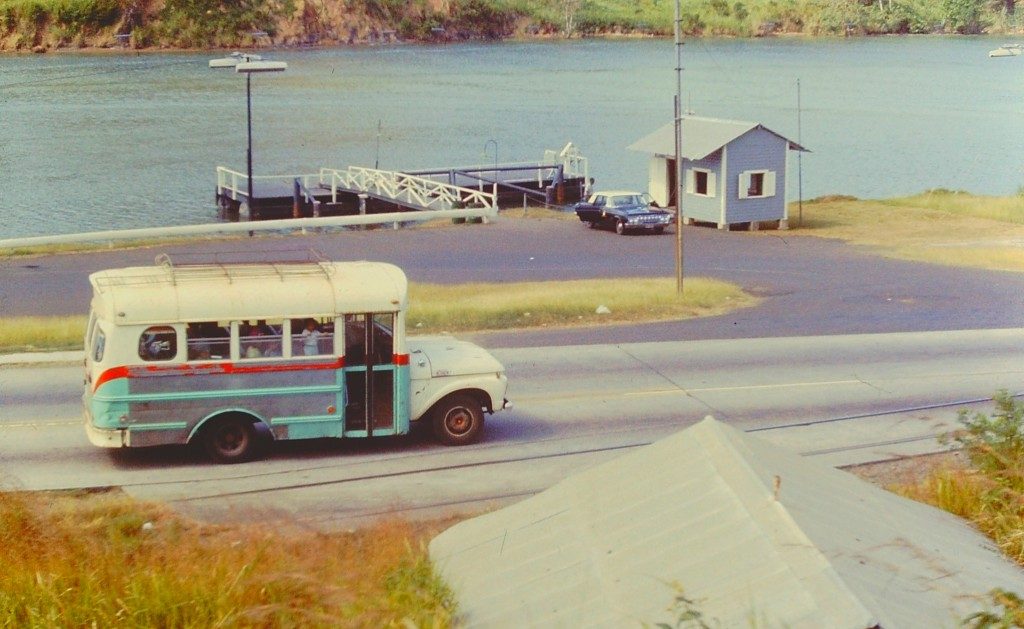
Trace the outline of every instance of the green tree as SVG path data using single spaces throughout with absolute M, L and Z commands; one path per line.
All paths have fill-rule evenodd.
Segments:
M 943 4 L 947 27 L 955 32 L 963 34 L 977 34 L 982 32 L 982 12 L 983 8 L 981 0 L 944 0 Z

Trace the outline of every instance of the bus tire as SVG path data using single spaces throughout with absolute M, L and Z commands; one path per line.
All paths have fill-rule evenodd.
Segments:
M 465 445 L 474 443 L 480 439 L 483 430 L 484 418 L 482 407 L 478 399 L 471 395 L 462 393 L 457 393 L 448 396 L 439 402 L 432 410 L 432 425 L 435 437 L 442 443 L 446 445 Z
M 211 459 L 219 463 L 240 463 L 251 459 L 257 451 L 257 434 L 252 419 L 241 415 L 229 415 L 215 420 L 202 430 L 202 445 Z

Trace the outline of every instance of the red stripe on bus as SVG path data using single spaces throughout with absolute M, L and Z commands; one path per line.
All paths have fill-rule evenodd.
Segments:
M 410 357 L 409 354 L 394 354 L 393 357 L 393 364 L 398 366 L 405 365 L 409 365 L 410 361 Z
M 184 376 L 246 374 L 341 369 L 344 365 L 344 359 L 340 357 L 330 362 L 302 362 L 268 365 L 252 365 L 229 363 L 212 363 L 184 364 L 165 366 L 155 365 L 119 366 L 103 371 L 93 386 L 94 391 L 107 382 L 122 378 L 134 378 L 172 374 Z
M 107 382 L 118 379 L 129 377 L 129 369 L 125 366 L 110 368 L 101 373 L 94 383 L 93 388 L 94 393 L 101 386 Z

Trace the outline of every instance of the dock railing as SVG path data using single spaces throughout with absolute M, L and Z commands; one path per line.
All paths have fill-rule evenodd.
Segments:
M 331 190 L 332 202 L 337 202 L 337 195 L 339 188 L 370 193 L 386 198 L 427 209 L 450 209 L 464 207 L 490 208 L 497 212 L 497 184 L 493 185 L 490 191 L 459 186 L 397 171 L 388 171 L 354 166 L 344 170 L 321 168 L 320 173 L 320 185 Z
M 546 150 L 544 154 L 544 161 L 548 163 L 554 163 L 561 164 L 563 168 L 563 175 L 567 177 L 580 177 L 585 180 L 589 180 L 589 164 L 587 159 L 578 148 L 572 142 L 568 142 L 560 151 Z
M 219 165 L 216 170 L 217 182 L 217 197 L 227 197 L 237 201 L 243 200 L 247 201 L 247 175 Z M 296 179 L 300 180 L 306 188 L 312 187 L 317 181 L 318 174 L 305 174 L 277 175 L 262 175 L 253 177 L 254 190 L 258 183 L 263 182 L 277 183 L 283 186 L 291 186 Z M 254 191 L 254 196 L 259 197 L 258 191 Z

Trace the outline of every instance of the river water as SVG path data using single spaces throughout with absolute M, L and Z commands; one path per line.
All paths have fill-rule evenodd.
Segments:
M 288 72 L 253 77 L 254 174 L 312 173 L 321 166 L 375 165 L 391 170 L 487 163 L 498 161 L 540 160 L 544 150 L 572 141 L 584 151 L 599 187 L 645 188 L 647 156 L 625 150 L 628 144 L 672 119 L 675 54 L 670 40 L 595 40 L 275 51 L 266 55 L 289 63 Z M 989 194 L 1012 194 L 1024 183 L 1024 57 L 989 59 L 986 52 L 1004 42 L 983 38 L 898 37 L 842 40 L 691 40 L 683 48 L 683 90 L 686 106 L 700 115 L 760 122 L 814 151 L 801 157 L 804 198 L 833 193 L 872 197 L 912 194 L 935 186 Z M 213 197 L 217 164 L 245 170 L 245 80 L 232 72 L 207 68 L 210 53 L 123 53 L 0 56 L 0 238 L 108 229 L 209 222 L 217 217 Z M 797 123 L 797 79 L 801 85 L 801 127 Z M 791 177 L 790 199 L 797 199 L 796 177 Z

